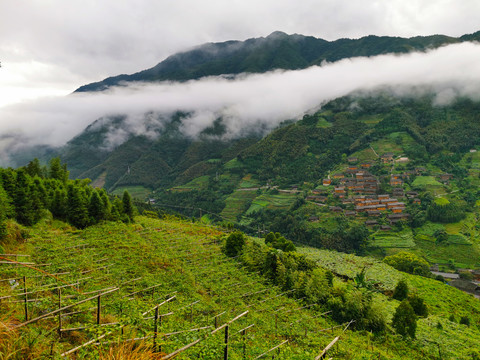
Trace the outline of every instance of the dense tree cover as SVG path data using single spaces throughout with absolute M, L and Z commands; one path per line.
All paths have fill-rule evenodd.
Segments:
M 11 168 L 5 169 L 0 169 L 0 235 L 4 235 L 5 219 L 12 218 L 23 225 L 30 226 L 37 222 L 49 212 L 56 218 L 67 222 L 78 228 L 83 228 L 97 223 L 104 220 L 118 220 L 131 221 L 135 212 L 135 208 L 127 191 L 122 200 L 115 198 L 113 206 L 105 190 L 88 187 L 89 180 L 68 180 L 69 173 L 65 164 L 61 164 L 60 159 L 55 158 L 50 161 L 49 166 L 42 167 L 37 159 L 33 160 L 26 166 L 15 170 Z
M 281 234 L 277 232 L 278 233 L 269 232 L 265 237 L 265 243 L 270 246 L 274 248 L 279 249 L 286 252 L 292 251 L 296 251 L 295 245 L 294 245 L 292 241 L 285 239 L 285 237 L 281 236 Z
M 428 220 L 435 222 L 446 223 L 450 223 L 457 222 L 461 220 L 465 217 L 465 213 L 462 208 L 458 205 L 454 203 L 450 202 L 447 204 L 438 204 L 434 202 L 427 208 L 427 216 Z

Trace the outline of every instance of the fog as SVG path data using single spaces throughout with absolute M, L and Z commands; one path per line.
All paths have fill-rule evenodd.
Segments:
M 297 119 L 318 109 L 325 102 L 358 90 L 371 90 L 388 87 L 400 96 L 413 91 L 435 91 L 438 105 L 446 104 L 458 95 L 467 96 L 476 100 L 480 99 L 480 43 L 463 43 L 444 47 L 424 53 L 414 53 L 406 55 L 385 55 L 367 58 L 353 58 L 296 71 L 275 71 L 263 74 L 241 74 L 234 78 L 210 77 L 184 83 L 168 82 L 142 84 L 135 83 L 113 88 L 103 92 L 72 94 L 68 96 L 47 98 L 0 108 L 0 135 L 0 150 L 3 155 L 3 166 L 7 160 L 5 154 L 25 146 L 38 145 L 61 146 L 98 119 L 124 114 L 125 120 L 121 127 L 112 127 L 103 144 L 106 148 L 118 146 L 132 134 L 154 137 L 172 113 L 180 110 L 191 114 L 182 122 L 181 131 L 187 136 L 194 137 L 211 125 L 216 118 L 222 117 L 227 130 L 225 138 L 233 138 L 250 129 L 262 127 L 270 130 L 286 119 Z

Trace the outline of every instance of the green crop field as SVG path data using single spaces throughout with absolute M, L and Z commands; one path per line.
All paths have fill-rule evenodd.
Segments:
M 296 194 L 287 193 L 278 194 L 274 195 L 270 194 L 263 194 L 257 197 L 253 200 L 252 204 L 246 213 L 247 215 L 259 210 L 263 208 L 276 209 L 286 209 L 293 204 L 296 198 Z
M 400 273 L 377 260 L 310 248 L 298 249 L 319 264 L 343 276 L 352 277 L 365 267 L 367 278 L 378 282 L 377 287 L 388 294 L 399 279 L 406 278 L 413 290 L 426 299 L 431 315 L 418 321 L 417 340 L 403 340 L 390 334 L 377 336 L 365 331 L 344 331 L 345 324 L 334 323 L 321 304 L 313 304 L 287 297 L 287 293 L 256 272 L 248 272 L 236 259 L 227 257 L 220 251 L 224 234 L 217 228 L 174 218 L 156 219 L 137 217 L 135 224 L 105 223 L 80 231 L 57 221 L 43 221 L 34 227 L 22 230 L 27 241 L 5 248 L 10 252 L 31 256 L 20 260 L 31 265 L 1 264 L 0 280 L 15 279 L 10 282 L 0 281 L 2 304 L 0 311 L 0 348 L 8 352 L 10 359 L 64 358 L 79 359 L 122 359 L 121 353 L 137 354 L 141 358 L 161 358 L 187 346 L 192 346 L 177 354 L 179 359 L 219 359 L 224 355 L 226 324 L 229 332 L 228 351 L 230 359 L 256 358 L 265 353 L 278 359 L 312 359 L 338 335 L 341 339 L 327 354 L 335 359 L 413 359 L 436 358 L 440 346 L 444 358 L 465 358 L 480 340 L 476 326 L 480 320 L 480 305 L 478 301 L 453 288 L 432 280 Z M 399 302 L 377 291 L 372 300 L 390 319 Z M 473 325 L 468 327 L 449 320 L 450 313 L 460 317 L 468 311 Z M 351 282 L 335 277 L 334 288 L 341 293 L 353 288 Z M 27 292 L 29 322 L 25 322 L 25 288 Z M 61 324 L 58 319 L 61 307 Z
M 228 196 L 225 201 L 226 205 L 220 215 L 225 219 L 231 221 L 236 221 L 238 215 L 242 214 L 246 207 L 250 205 L 253 199 L 257 196 L 256 191 L 251 191 L 237 190 Z
M 414 187 L 436 186 L 443 186 L 442 184 L 435 179 L 435 177 L 431 176 L 417 176 L 413 182 L 412 185 Z
M 131 196 L 140 200 L 143 200 L 149 196 L 152 192 L 151 190 L 146 188 L 142 186 L 127 186 L 123 187 L 117 188 L 111 193 L 114 195 L 118 196 L 122 196 L 125 190 L 129 192 Z

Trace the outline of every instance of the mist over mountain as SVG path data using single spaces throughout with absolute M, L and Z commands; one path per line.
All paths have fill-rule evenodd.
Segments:
M 164 184 L 184 182 L 213 169 L 211 159 L 227 162 L 260 138 L 287 121 L 297 121 L 306 115 L 315 113 L 325 103 L 353 92 L 383 89 L 396 96 L 432 94 L 433 105 L 447 105 L 460 96 L 476 100 L 480 99 L 480 45 L 474 41 L 480 33 L 454 38 L 442 36 L 419 37 L 408 39 L 371 36 L 357 40 L 344 39 L 333 42 L 297 35 L 288 35 L 277 32 L 266 38 L 205 45 L 191 51 L 174 55 L 154 68 L 171 70 L 147 70 L 109 84 L 102 82 L 90 88 L 104 91 L 86 91 L 89 85 L 64 98 L 53 98 L 0 109 L 1 116 L 12 120 L 2 125 L 2 165 L 23 166 L 33 155 L 46 160 L 57 153 L 68 163 L 73 177 L 89 177 L 110 188 L 126 182 L 122 178 L 129 169 L 146 169 L 149 163 L 156 170 L 145 173 L 134 181 L 130 178 L 127 182 L 141 184 L 154 188 L 165 179 L 157 174 L 169 174 Z M 185 81 L 156 81 L 163 76 L 167 78 L 181 74 Z M 205 147 L 192 163 L 191 156 L 200 145 Z M 316 62 L 321 64 L 295 70 L 283 69 L 305 66 Z M 220 76 L 204 70 L 214 65 Z M 188 154 L 189 161 L 182 161 L 183 154 Z M 142 158 L 143 165 L 132 165 Z M 296 63 L 287 59 L 305 59 Z M 256 64 L 255 67 L 245 67 L 247 63 Z M 371 56 L 384 51 L 388 54 Z M 247 73 L 251 72 L 269 70 L 263 73 Z
M 243 41 L 232 41 L 205 44 L 190 50 L 172 55 L 152 68 L 130 75 L 121 75 L 108 78 L 102 81 L 82 86 L 76 92 L 100 91 L 122 83 L 140 81 L 144 82 L 159 81 L 183 81 L 211 76 L 246 73 L 261 73 L 278 69 L 289 70 L 304 69 L 311 66 L 320 65 L 324 62 L 334 62 L 346 58 L 372 56 L 387 54 L 404 54 L 409 52 L 431 50 L 445 45 L 480 40 L 480 32 L 467 35 L 457 38 L 440 35 L 414 37 L 410 38 L 369 36 L 358 39 L 341 39 L 334 41 L 328 41 L 310 36 L 305 36 L 297 34 L 290 35 L 277 31 L 264 38 L 254 38 Z

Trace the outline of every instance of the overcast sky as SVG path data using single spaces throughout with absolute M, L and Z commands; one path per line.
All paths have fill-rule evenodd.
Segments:
M 480 1 L 476 0 L 257 0 L 141 0 L 129 1 L 107 0 L 0 0 L 0 106 L 20 100 L 42 96 L 68 94 L 81 85 L 122 73 L 131 73 L 153 66 L 172 53 L 206 42 L 215 42 L 233 39 L 242 40 L 252 37 L 266 36 L 276 30 L 313 36 L 333 40 L 343 37 L 357 38 L 368 34 L 402 36 L 441 34 L 457 36 L 479 30 Z

